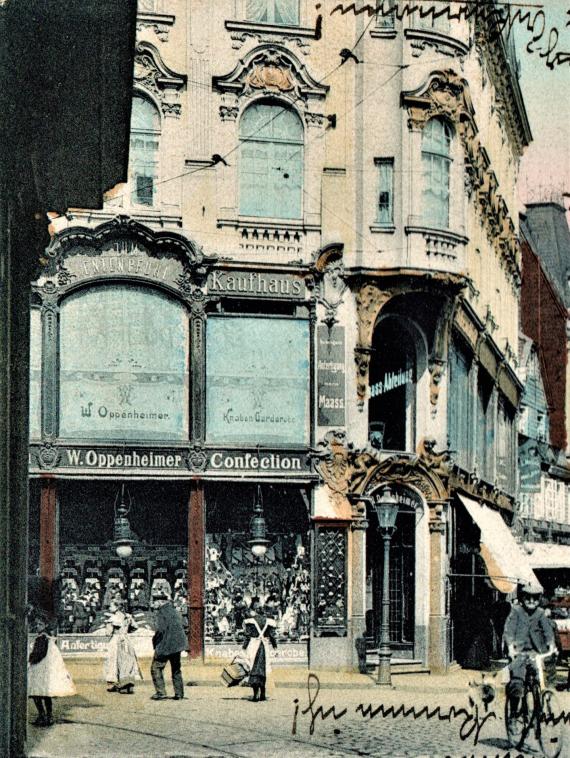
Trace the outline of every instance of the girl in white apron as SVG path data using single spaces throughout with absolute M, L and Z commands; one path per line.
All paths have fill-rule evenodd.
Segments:
M 258 598 L 253 598 L 249 617 L 245 619 L 244 624 L 245 641 L 243 646 L 250 664 L 249 684 L 253 689 L 253 702 L 266 701 L 266 682 L 271 670 L 269 656 L 268 641 L 275 650 L 277 644 L 275 635 L 276 625 L 274 619 L 267 617 L 262 611 Z

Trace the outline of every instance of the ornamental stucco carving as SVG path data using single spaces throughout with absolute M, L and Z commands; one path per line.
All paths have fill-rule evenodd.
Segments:
M 324 128 L 325 118 L 320 107 L 328 91 L 329 87 L 320 83 L 311 76 L 306 67 L 296 56 L 282 45 L 266 43 L 255 47 L 244 55 L 229 74 L 213 77 L 213 88 L 222 94 L 222 107 L 220 107 L 220 116 L 224 121 L 233 118 L 233 109 L 237 103 L 238 98 L 250 98 L 258 94 L 278 95 L 301 105 L 308 125 Z M 228 99 L 232 95 L 236 100 L 229 105 Z
M 148 91 L 159 101 L 163 115 L 180 117 L 181 108 L 179 97 L 186 84 L 186 75 L 179 74 L 170 69 L 164 62 L 159 52 L 155 46 L 146 42 L 140 42 L 136 48 L 134 68 L 134 81 L 137 86 Z
M 434 117 L 444 117 L 453 123 L 463 148 L 465 168 L 465 188 L 469 195 L 475 195 L 477 210 L 485 226 L 488 238 L 514 287 L 520 286 L 520 272 L 518 243 L 514 231 L 515 227 L 509 215 L 506 203 L 499 193 L 499 185 L 496 177 L 490 166 L 488 155 L 480 141 L 467 81 L 451 70 L 433 72 L 425 84 L 416 90 L 402 93 L 402 103 L 408 110 L 409 129 L 420 130 Z

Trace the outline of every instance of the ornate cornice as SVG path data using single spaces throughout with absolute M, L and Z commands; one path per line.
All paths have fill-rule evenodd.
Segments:
M 495 251 L 513 286 L 518 289 L 521 283 L 519 244 L 515 234 L 515 226 L 510 216 L 505 202 L 499 193 L 499 185 L 496 177 L 490 166 L 488 154 L 480 142 L 474 109 L 467 81 L 451 70 L 432 72 L 422 86 L 415 90 L 402 93 L 402 104 L 408 111 L 408 122 L 410 129 L 422 129 L 433 117 L 444 117 L 453 123 L 464 150 L 466 191 L 476 198 L 475 206 L 485 225 L 488 238 Z

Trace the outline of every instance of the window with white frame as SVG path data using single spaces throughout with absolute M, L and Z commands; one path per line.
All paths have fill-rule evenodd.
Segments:
M 133 97 L 130 133 L 130 153 L 129 174 L 131 201 L 133 205 L 151 207 L 156 204 L 156 191 L 158 179 L 158 154 L 160 134 L 160 117 L 157 109 L 148 99 L 139 96 Z
M 422 210 L 424 223 L 430 227 L 449 228 L 450 182 L 450 173 L 452 161 L 451 150 L 453 135 L 452 127 L 448 122 L 438 118 L 433 118 L 425 125 L 422 136 L 422 169 L 423 177 Z
M 302 213 L 304 141 L 303 125 L 296 113 L 286 105 L 268 102 L 261 102 L 250 106 L 244 113 L 240 123 L 239 208 L 241 215 L 285 219 L 299 219 Z
M 265 23 L 271 23 L 281 25 L 299 25 L 299 0 L 246 0 L 246 19 L 250 21 Z
M 392 226 L 394 218 L 393 209 L 393 175 L 394 163 L 393 158 L 376 158 L 375 162 L 378 168 L 378 198 L 376 219 L 376 223 L 383 226 Z

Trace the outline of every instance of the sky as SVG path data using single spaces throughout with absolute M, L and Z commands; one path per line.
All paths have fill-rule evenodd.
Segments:
M 532 12 L 533 16 L 543 10 L 546 29 L 542 41 L 537 43 L 537 52 L 528 53 L 527 44 L 532 41 L 533 33 L 520 24 L 515 25 L 515 40 L 521 67 L 520 83 L 533 135 L 533 143 L 527 148 L 521 163 L 519 186 L 520 199 L 524 202 L 537 202 L 550 200 L 552 191 L 560 198 L 562 192 L 570 192 L 570 25 L 570 0 L 538 0 L 520 1 Z M 558 43 L 552 59 L 557 52 L 568 53 L 566 63 L 551 69 L 546 65 L 547 58 L 540 56 L 539 48 L 548 49 L 548 41 L 551 31 L 555 26 L 559 34 Z M 540 15 L 536 21 L 536 35 L 542 23 Z M 515 0 L 511 0 L 511 5 L 515 6 Z M 565 207 L 570 204 L 566 198 Z M 551 39 L 556 38 L 553 32 Z

